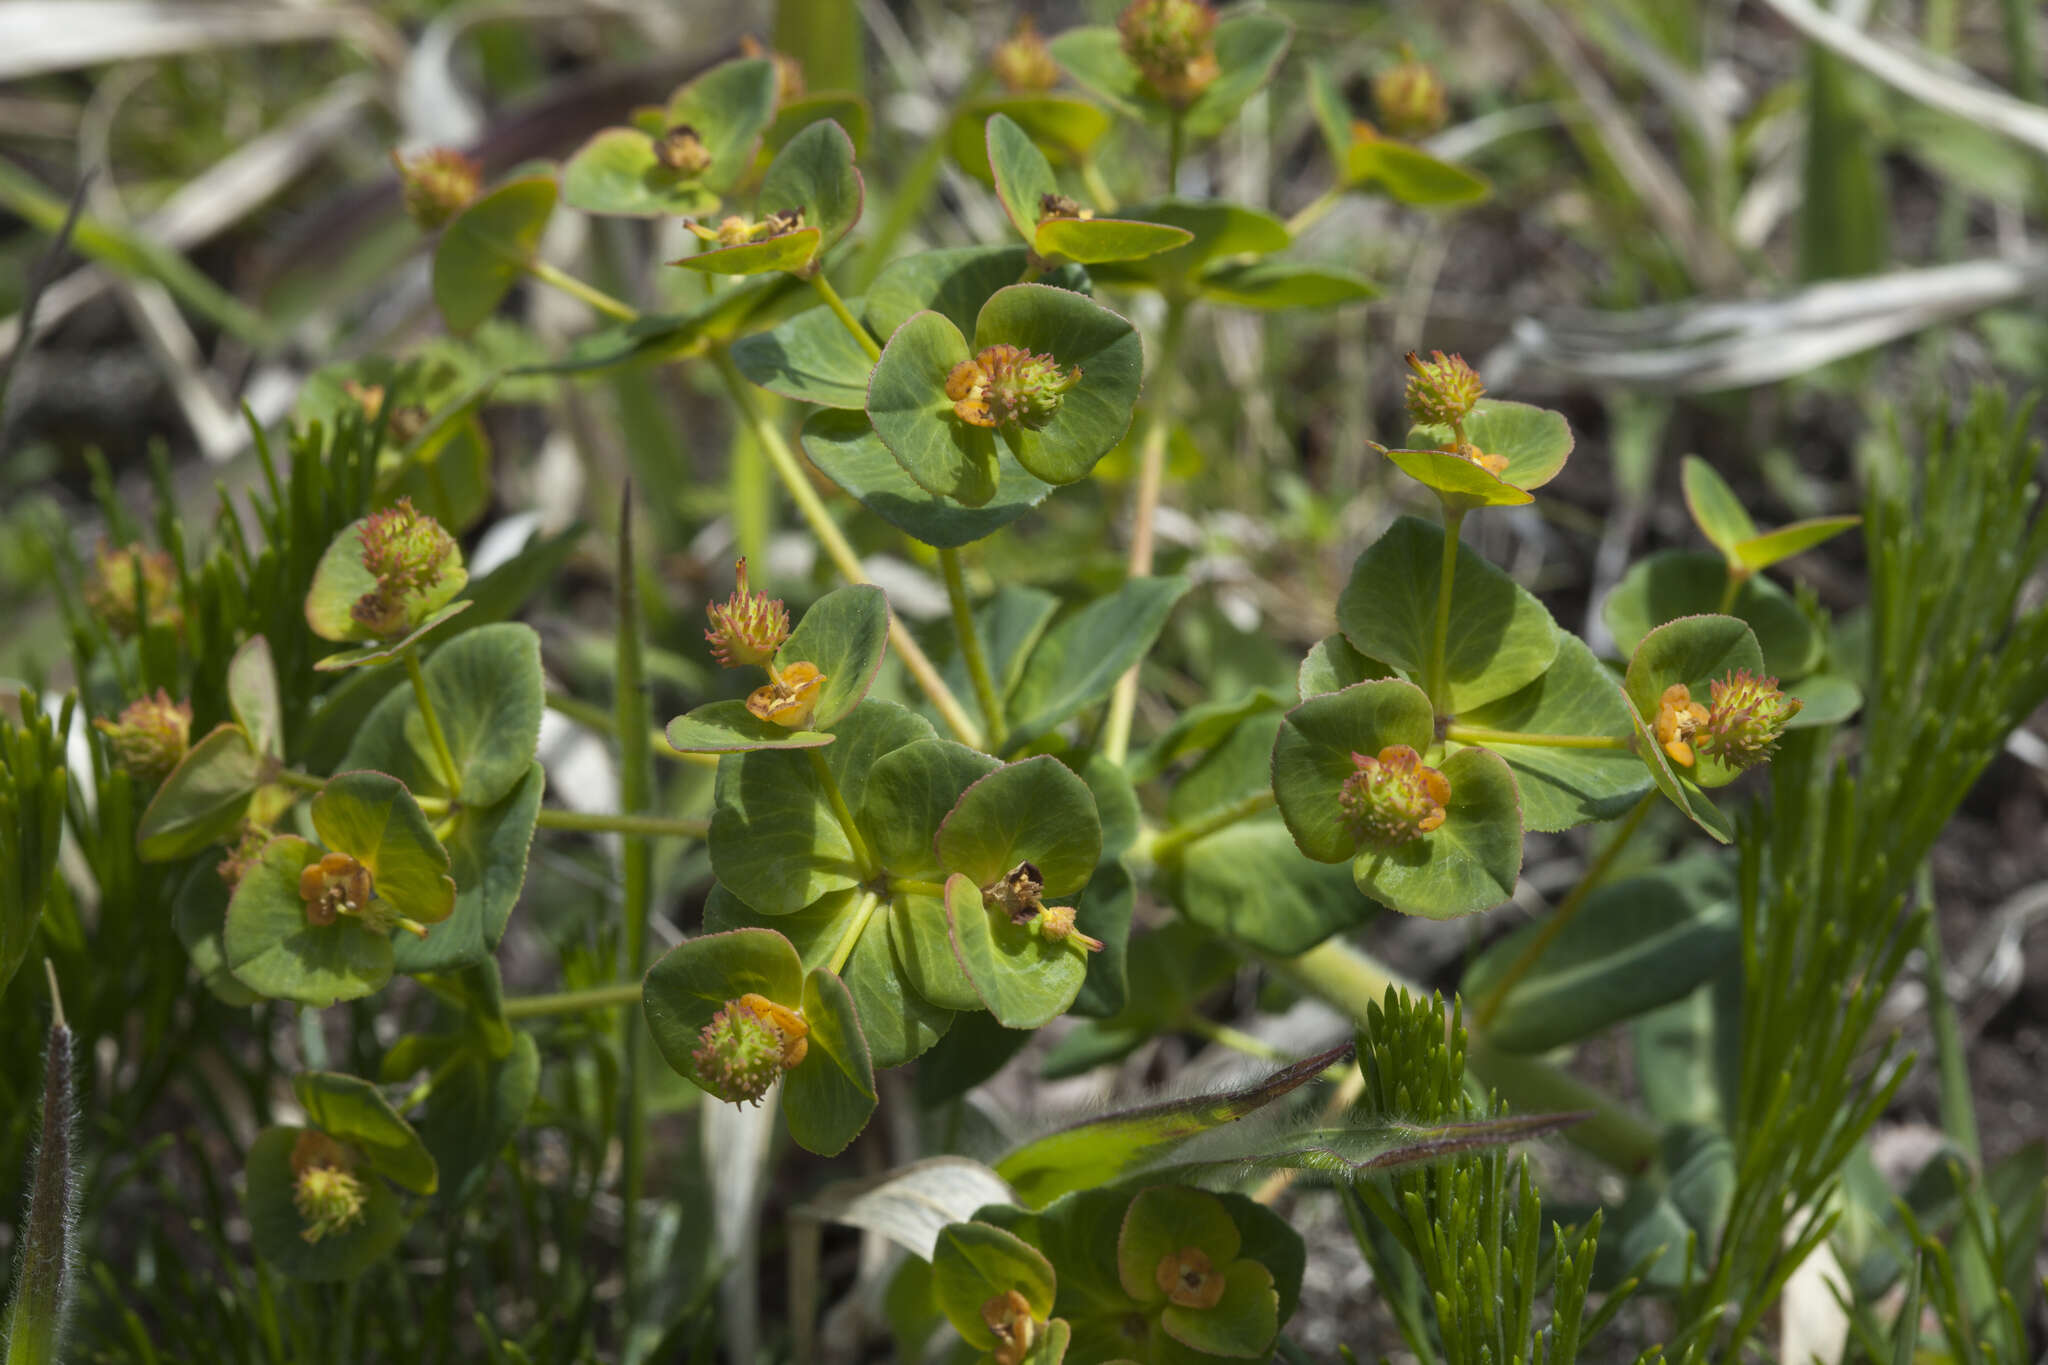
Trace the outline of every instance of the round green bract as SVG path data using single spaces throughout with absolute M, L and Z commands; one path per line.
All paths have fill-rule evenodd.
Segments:
M 1636 647 L 1623 683 L 1627 696 L 1652 732 L 1665 690 L 1676 683 L 1687 686 L 1693 702 L 1709 705 L 1712 683 L 1739 671 L 1761 676 L 1764 662 L 1756 638 L 1745 623 L 1734 617 L 1708 614 L 1681 618 L 1652 630 Z M 1718 787 L 1733 781 L 1741 772 L 1698 750 L 1695 744 L 1695 763 L 1684 774 L 1702 788 Z
M 1346 825 L 1339 801 L 1340 789 L 1355 770 L 1353 755 L 1376 757 L 1385 746 L 1404 745 L 1423 755 L 1434 737 L 1434 714 L 1424 693 L 1409 682 L 1391 679 L 1363 682 L 1311 698 L 1285 714 L 1272 749 L 1272 781 L 1277 804 L 1287 828 L 1304 855 L 1323 863 L 1349 862 L 1359 852 L 1358 841 Z
M 1081 369 L 1080 383 L 1064 394 L 1053 417 L 1040 429 L 1003 428 L 1002 442 L 1030 474 L 1048 483 L 1059 484 L 1080 480 L 1122 437 L 1132 420 L 1143 371 L 1143 345 L 1136 330 L 1125 318 L 1073 291 L 1042 284 L 1015 284 L 999 291 L 984 305 L 976 321 L 973 345 L 977 352 L 999 343 L 1050 356 L 1064 370 Z
M 444 228 L 434 256 L 432 285 L 436 303 L 450 331 L 467 332 L 488 318 L 527 271 L 556 203 L 557 187 L 553 176 L 533 176 L 509 182 L 476 200 Z
M 1065 1012 L 1079 992 L 1088 970 L 1082 949 L 1072 942 L 1051 942 L 1038 933 L 1034 923 L 1014 924 L 1002 911 L 985 905 L 979 890 L 969 877 L 956 873 L 947 879 L 945 907 L 953 948 L 964 973 L 996 1022 L 1009 1029 L 1036 1029 Z
M 364 1154 L 373 1170 L 416 1194 L 433 1194 L 438 1187 L 438 1169 L 419 1136 L 377 1088 L 366 1080 L 341 1073 L 314 1070 L 293 1076 L 293 1091 L 313 1127 L 348 1144 Z
M 1398 912 L 1434 919 L 1448 919 L 1489 909 L 1512 898 L 1522 864 L 1523 832 L 1518 791 L 1511 769 L 1498 755 L 1484 749 L 1468 748 L 1452 754 L 1435 765 L 1452 788 L 1444 822 L 1436 829 L 1388 851 L 1362 851 L 1353 863 L 1354 880 L 1365 894 Z
M 298 886 L 301 869 L 319 860 L 319 850 L 297 836 L 279 836 L 265 845 L 252 865 L 245 870 L 228 905 L 222 939 L 228 968 L 239 982 L 261 996 L 324 1008 L 339 1001 L 362 998 L 383 987 L 394 971 L 391 940 L 363 926 L 352 916 L 339 916 L 334 923 L 319 927 L 309 923 Z
M 349 854 L 362 863 L 373 875 L 375 896 L 421 924 L 434 925 L 453 913 L 456 886 L 449 874 L 450 860 L 412 795 L 402 783 L 387 774 L 364 770 L 341 773 L 330 779 L 310 804 L 314 828 L 329 849 Z
M 246 1168 L 245 1207 L 249 1218 L 251 1243 L 256 1252 L 290 1278 L 313 1282 L 339 1282 L 357 1278 L 396 1249 L 407 1227 L 395 1194 L 373 1174 L 359 1171 L 365 1197 L 361 1222 L 308 1243 L 302 1234 L 307 1222 L 294 1205 L 295 1177 L 290 1165 L 294 1149 L 305 1128 L 275 1127 L 260 1132 L 249 1150 Z
M 951 322 L 933 311 L 915 314 L 894 332 L 874 368 L 867 394 L 867 414 L 876 432 L 906 473 L 926 492 L 976 508 L 990 502 L 999 487 L 998 452 L 994 431 L 958 418 L 945 384 L 953 370 L 973 357 L 967 340 Z
M 938 827 L 935 843 L 939 863 L 947 872 L 964 874 L 978 887 L 991 886 L 1026 861 L 1038 869 L 1046 898 L 1068 897 L 1086 884 L 1101 857 L 1102 833 L 1092 794 L 1078 775 L 1049 754 L 1003 766 L 972 784 Z
M 988 501 L 976 508 L 933 493 L 919 485 L 875 431 L 865 412 L 827 409 L 814 413 L 805 423 L 800 437 L 806 455 L 818 469 L 875 514 L 908 535 L 934 548 L 956 548 L 987 537 L 1041 504 L 1053 488 L 1012 461 L 997 461 L 997 486 Z

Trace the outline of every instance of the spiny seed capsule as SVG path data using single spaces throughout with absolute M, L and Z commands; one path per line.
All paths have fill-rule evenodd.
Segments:
M 758 1103 L 781 1075 L 801 1063 L 807 1054 L 808 1026 L 799 1014 L 754 992 L 726 1002 L 703 1028 L 692 1057 L 700 1082 L 719 1098 L 731 1103 Z
M 1227 1286 L 1225 1277 L 1216 1271 L 1208 1255 L 1198 1248 L 1184 1247 L 1160 1259 L 1155 1271 L 1155 1282 L 1171 1303 L 1184 1307 L 1200 1309 L 1212 1308 L 1220 1301 Z
M 1030 352 L 1006 343 L 987 347 L 970 360 L 959 362 L 946 376 L 945 391 L 958 418 L 973 425 L 987 428 L 1016 427 L 1038 430 L 1050 422 L 1059 409 L 1063 396 L 1079 384 L 1083 373 L 1078 366 L 1065 371 L 1051 355 Z
M 689 125 L 677 125 L 667 129 L 665 133 L 653 139 L 653 148 L 656 159 L 665 169 L 685 177 L 700 175 L 711 165 L 712 155 L 695 128 Z
M 1439 349 L 1427 361 L 1412 351 L 1405 358 L 1411 372 L 1406 389 L 1406 404 L 1411 418 L 1418 424 L 1454 426 L 1463 422 L 1485 392 L 1485 386 L 1476 372 L 1461 356 L 1447 355 Z
M 1442 772 L 1423 765 L 1419 754 L 1412 747 L 1397 744 L 1382 748 L 1376 758 L 1352 753 L 1353 770 L 1339 789 L 1339 806 L 1351 834 L 1363 846 L 1380 850 L 1390 849 L 1438 828 L 1444 822 L 1451 789 Z
M 1396 138 L 1409 139 L 1424 137 L 1441 129 L 1448 120 L 1448 93 L 1441 79 L 1432 67 L 1415 59 L 1412 52 L 1404 50 L 1404 60 L 1375 77 L 1372 87 L 1373 100 L 1382 125 L 1388 134 Z
M 1695 740 L 1698 751 L 1737 769 L 1748 768 L 1768 758 L 1789 722 L 1803 708 L 1800 699 L 1785 696 L 1774 678 L 1760 678 L 1745 670 L 1735 670 L 1727 678 L 1711 682 L 1711 703 Z
M 727 601 L 706 607 L 710 628 L 705 632 L 715 660 L 723 667 L 768 666 L 790 633 L 790 616 L 781 599 L 771 599 L 763 592 L 750 591 L 746 559 L 742 557 L 736 563 L 736 587 Z
M 1027 93 L 1048 90 L 1058 83 L 1062 72 L 1029 15 L 1020 18 L 1010 37 L 991 53 L 991 68 L 1006 88 L 1012 92 Z
M 426 617 L 428 596 L 449 573 L 462 567 L 462 557 L 456 542 L 434 518 L 416 510 L 406 497 L 365 519 L 358 530 L 362 566 L 376 581 L 376 587 L 363 594 L 351 607 L 351 617 L 371 634 L 387 638 L 401 634 Z
M 1020 1291 L 1012 1289 L 984 1301 L 980 1308 L 981 1319 L 999 1343 L 992 1357 L 997 1365 L 1019 1365 L 1030 1353 L 1040 1334 L 1040 1325 L 1033 1316 L 1028 1302 Z
M 1071 941 L 1090 952 L 1102 952 L 1106 946 L 1103 941 L 1078 931 L 1076 924 L 1077 911 L 1072 906 L 1047 906 L 1038 914 L 1037 923 L 1039 934 L 1048 942 L 1057 943 Z
M 1219 20 L 1216 10 L 1205 0 L 1132 0 L 1117 22 L 1123 51 L 1153 91 L 1168 103 L 1185 109 L 1215 80 L 1220 70 L 1214 51 L 1213 34 Z
M 192 713 L 188 703 L 174 703 L 161 687 L 157 692 L 127 705 L 115 720 L 96 718 L 94 726 L 107 736 L 117 766 L 145 787 L 157 786 L 187 754 Z
M 407 212 L 424 231 L 437 230 L 475 200 L 481 184 L 481 164 L 451 148 L 433 148 L 407 159 L 394 150 L 390 156 L 400 176 L 402 198 Z
M 290 1160 L 294 1175 L 293 1206 L 306 1223 L 299 1235 L 310 1244 L 347 1230 L 362 1221 L 367 1193 L 362 1181 L 352 1171 L 354 1156 L 333 1138 L 311 1129 L 300 1133 Z
M 789 729 L 799 729 L 810 724 L 827 678 L 813 663 L 797 662 L 771 672 L 771 682 L 751 692 L 745 704 L 748 711 L 758 719 Z
M 1654 738 L 1672 762 L 1688 768 L 1695 764 L 1693 741 L 1696 734 L 1709 720 L 1709 710 L 1693 700 L 1688 685 L 1674 682 L 1661 695 L 1653 727 Z
M 96 548 L 94 564 L 83 589 L 87 608 L 114 636 L 127 637 L 138 633 L 144 620 L 139 603 L 145 597 L 147 622 L 152 627 L 175 628 L 182 624 L 182 612 L 178 604 L 178 577 L 176 565 L 167 553 L 134 543 L 113 550 L 103 542 Z

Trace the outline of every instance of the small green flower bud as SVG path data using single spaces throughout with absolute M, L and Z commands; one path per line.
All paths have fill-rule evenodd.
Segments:
M 408 161 L 395 150 L 390 154 L 399 174 L 406 211 L 423 230 L 435 231 L 456 216 L 477 196 L 481 182 L 481 167 L 476 161 L 450 148 L 435 148 L 421 152 Z
M 147 624 L 153 627 L 177 628 L 182 622 L 176 566 L 168 554 L 134 543 L 112 550 L 103 542 L 96 548 L 94 565 L 83 589 L 88 610 L 115 636 L 134 636 L 142 627 L 142 617 L 138 607 L 138 579 L 147 604 Z
M 700 175 L 711 165 L 712 155 L 695 129 L 688 125 L 676 125 L 652 141 L 657 162 L 667 169 L 687 178 Z
M 188 703 L 173 703 L 166 692 L 160 688 L 154 696 L 142 698 L 128 705 L 114 721 L 99 717 L 93 724 L 107 736 L 117 766 L 147 788 L 156 786 L 177 766 L 187 752 L 192 711 Z
M 1384 747 L 1375 758 L 1353 753 L 1354 771 L 1343 781 L 1338 794 L 1339 806 L 1352 835 L 1362 846 L 1383 851 L 1400 845 L 1442 826 L 1452 789 L 1440 771 L 1423 765 L 1417 752 L 1404 744 Z
M 1384 130 L 1394 138 L 1417 139 L 1439 131 L 1448 120 L 1448 94 L 1443 82 L 1432 67 L 1415 59 L 1412 53 L 1404 49 L 1404 61 L 1376 75 L 1372 85 L 1374 103 Z
M 1458 426 L 1468 416 L 1485 392 L 1485 387 L 1479 376 L 1462 357 L 1437 351 L 1426 361 L 1412 351 L 1404 358 L 1411 371 L 1407 384 L 1406 403 L 1410 416 L 1418 424 Z
M 1051 355 L 1029 352 L 1013 345 L 1001 344 L 987 347 L 970 360 L 958 363 L 948 374 L 944 389 L 959 419 L 980 427 L 1022 427 L 1034 430 L 1044 427 L 1058 411 L 1063 396 L 1081 382 L 1081 369 L 1064 370 Z
M 1724 679 L 1711 682 L 1711 701 L 1704 720 L 1698 727 L 1694 743 L 1699 752 L 1739 770 L 1767 760 L 1790 720 L 1803 708 L 1800 699 L 1785 696 L 1774 678 L 1760 678 L 1744 670 L 1737 670 Z
M 1020 18 L 1009 39 L 997 47 L 991 55 L 991 67 L 997 77 L 1008 90 L 1018 93 L 1030 93 L 1052 89 L 1061 79 L 1061 70 L 1029 15 Z
M 350 609 L 353 619 L 372 634 L 388 638 L 401 635 L 423 621 L 436 606 L 434 590 L 449 575 L 463 570 L 460 548 L 435 519 L 415 510 L 407 497 L 366 519 L 358 531 L 364 568 L 377 579 L 377 587 L 361 596 Z
M 725 1004 L 701 1030 L 698 1047 L 691 1053 L 700 1083 L 715 1096 L 730 1103 L 758 1103 L 782 1074 L 800 1064 L 807 1053 L 808 1026 L 798 1013 L 754 993 L 748 993 Z
M 1073 906 L 1046 906 L 1040 913 L 1037 920 L 1038 933 L 1047 941 L 1054 943 L 1071 942 L 1088 952 L 1101 952 L 1106 946 L 1103 941 L 1080 932 L 1076 926 L 1077 912 Z
M 271 831 L 256 822 L 246 820 L 241 823 L 235 842 L 230 846 L 226 856 L 216 865 L 216 871 L 231 894 L 245 873 L 253 866 L 261 850 L 271 837 Z
M 742 557 L 736 562 L 736 586 L 728 601 L 707 606 L 710 628 L 705 634 L 715 660 L 723 667 L 768 666 L 792 629 L 789 614 L 782 601 L 749 589 L 746 560 Z
M 1185 109 L 1215 80 L 1220 71 L 1212 42 L 1219 15 L 1207 0 L 1133 0 L 1117 21 L 1124 52 L 1153 92 L 1170 104 Z
M 354 1157 L 342 1144 L 323 1133 L 307 1129 L 297 1140 L 291 1158 L 294 1180 L 293 1204 L 306 1223 L 300 1234 L 308 1243 L 317 1243 L 324 1238 L 348 1230 L 363 1219 L 367 1192 L 361 1179 L 353 1173 Z

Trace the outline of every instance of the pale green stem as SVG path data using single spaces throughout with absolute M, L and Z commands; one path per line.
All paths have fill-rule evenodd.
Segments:
M 620 805 L 630 812 L 645 812 L 655 805 L 652 755 L 636 738 L 652 730 L 645 681 L 645 617 L 639 592 L 631 483 L 620 495 L 615 595 L 614 728 L 618 740 Z M 620 1244 L 628 1250 L 622 1265 L 625 1321 L 639 1322 L 645 1285 L 640 1259 L 630 1253 L 640 1244 L 641 1203 L 645 1188 L 646 1089 L 642 1084 L 642 1029 L 627 1028 L 624 1035 L 620 1197 L 622 1205 Z M 623 931 L 620 949 L 622 972 L 629 979 L 643 979 L 647 969 L 647 936 L 653 896 L 653 849 L 645 836 L 630 834 L 622 839 L 621 872 Z
M 848 842 L 863 881 L 879 876 L 880 869 L 841 792 L 828 764 L 820 750 L 814 748 L 805 750 L 813 771 Z
M 809 278 L 813 288 L 846 329 L 856 338 L 871 361 L 879 361 L 882 349 L 863 324 L 856 318 L 821 269 Z
M 1077 168 L 1086 189 L 1098 210 L 1105 213 L 1113 213 L 1117 207 L 1116 197 L 1102 178 L 1098 164 L 1092 156 L 1079 161 Z
M 523 268 L 531 277 L 583 302 L 597 311 L 623 323 L 637 321 L 640 316 L 638 310 L 589 284 L 543 261 L 530 259 L 522 262 Z
M 538 813 L 538 827 L 589 832 L 610 832 L 628 835 L 663 836 L 702 839 L 708 834 L 708 820 L 625 814 L 586 813 L 554 808 L 544 808 Z
M 1509 731 L 1452 723 L 1445 727 L 1443 738 L 1459 743 L 1480 745 L 1508 743 L 1540 747 L 1595 750 L 1627 750 L 1632 742 L 1626 737 L 1598 736 Z
M 892 878 L 889 883 L 889 889 L 892 895 L 898 893 L 943 898 L 945 891 L 944 885 L 940 883 L 909 879 L 898 879 Z
M 1166 453 L 1171 427 L 1170 402 L 1171 380 L 1179 364 L 1187 306 L 1185 299 L 1174 295 L 1168 300 L 1146 417 L 1147 425 L 1140 446 L 1138 482 L 1134 496 L 1132 539 L 1127 562 L 1128 577 L 1139 578 L 1151 575 L 1155 551 L 1154 525 L 1163 483 Z M 1121 763 L 1128 751 L 1142 664 L 1141 660 L 1119 679 L 1104 726 L 1103 751 L 1113 761 Z
M 1272 809 L 1276 803 L 1275 793 L 1269 788 L 1263 788 L 1237 801 L 1209 812 L 1193 820 L 1169 828 L 1151 838 L 1147 850 L 1154 862 L 1165 862 L 1188 844 L 1224 828 Z
M 979 637 L 964 579 L 958 549 L 941 547 L 938 552 L 951 605 L 954 625 L 963 660 L 973 684 L 985 723 L 988 743 L 992 749 L 1000 750 L 1005 736 L 1002 708 Z
M 805 520 L 842 577 L 854 584 L 870 583 L 854 551 L 830 515 L 794 453 L 776 428 L 761 417 L 746 383 L 723 348 L 714 348 L 710 353 L 745 424 L 764 451 Z M 973 749 L 984 747 L 981 732 L 908 630 L 892 613 L 889 631 L 889 644 L 956 738 Z
M 1426 677 L 1428 695 L 1437 713 L 1441 715 L 1448 712 L 1448 680 L 1446 676 L 1446 654 L 1460 533 L 1465 510 L 1445 507 L 1444 548 L 1432 646 Z
M 417 648 L 409 645 L 401 653 L 421 716 L 447 789 L 452 793 L 460 789 L 459 772 L 432 702 L 418 657 Z
M 1536 965 L 1586 904 L 1590 893 L 1601 885 L 1659 797 L 1654 788 L 1639 800 L 1604 847 L 1564 899 L 1560 901 L 1543 926 L 1475 1005 L 1473 1011 L 1474 1031 L 1482 1031 L 1490 1027 L 1513 990 Z
M 1289 237 L 1297 237 L 1323 218 L 1343 199 L 1346 189 L 1343 185 L 1336 183 L 1287 220 L 1286 226 Z
M 610 713 L 597 705 L 551 690 L 545 697 L 547 707 L 601 734 L 616 736 L 616 726 Z M 650 728 L 648 735 L 651 751 L 658 757 L 699 766 L 716 768 L 719 755 L 680 751 L 671 746 L 661 731 Z
M 265 780 L 303 791 L 317 793 L 325 789 L 328 780 L 291 769 L 279 768 L 267 773 Z M 416 794 L 413 798 L 423 814 L 430 816 L 447 815 L 454 807 L 454 803 L 445 798 Z
M 422 1104 L 430 1097 L 435 1088 L 471 1059 L 470 1054 L 462 1048 L 458 1048 L 400 1101 L 396 1107 L 401 1114 L 408 1113 Z
M 509 1020 L 605 1010 L 637 1004 L 643 998 L 641 982 L 615 984 L 533 996 L 507 998 L 503 1003 L 503 1017 Z
M 864 890 L 859 902 L 852 922 L 835 947 L 826 969 L 835 975 L 841 975 L 853 951 L 862 935 L 866 930 L 881 900 L 880 896 L 872 890 Z
M 1177 193 L 1179 173 L 1185 147 L 1185 132 L 1184 119 L 1179 112 L 1175 112 L 1170 119 L 1166 191 L 1169 197 Z
M 1723 591 L 1715 613 L 1725 615 L 1731 613 L 1737 598 L 1749 575 L 1748 571 L 1741 571 L 1731 564 L 1727 570 Z
M 1271 1062 L 1284 1064 L 1298 1060 L 1294 1056 L 1277 1047 L 1231 1026 L 1191 1013 L 1178 1020 L 1178 1028 L 1245 1055 Z

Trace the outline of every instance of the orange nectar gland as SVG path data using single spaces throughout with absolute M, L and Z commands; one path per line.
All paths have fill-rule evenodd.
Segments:
M 1711 701 L 1705 721 L 1699 726 L 1695 744 L 1699 751 L 1737 769 L 1747 768 L 1768 759 L 1790 719 L 1802 709 L 1802 701 L 1787 696 L 1778 688 L 1776 678 L 1760 678 L 1744 670 L 1735 670 L 1726 679 L 1711 682 Z
M 692 1058 L 699 1079 L 715 1096 L 730 1103 L 758 1103 L 781 1075 L 799 1065 L 808 1053 L 808 1026 L 799 1014 L 754 992 L 728 1001 L 703 1028 Z
M 1341 785 L 1337 799 L 1347 827 L 1360 845 L 1381 850 L 1391 849 L 1442 826 L 1452 789 L 1441 771 L 1423 765 L 1417 752 L 1406 744 L 1385 746 L 1375 758 L 1353 753 L 1354 770 Z
M 711 165 L 712 155 L 693 126 L 687 125 L 676 125 L 652 140 L 655 158 L 665 169 L 685 177 L 701 175 Z
M 289 1161 L 294 1175 L 293 1204 L 306 1223 L 299 1235 L 310 1244 L 355 1226 L 363 1217 L 366 1193 L 362 1180 L 352 1173 L 353 1157 L 345 1147 L 324 1133 L 308 1129 L 299 1135 Z
M 1209 1257 L 1198 1248 L 1184 1247 L 1160 1259 L 1155 1271 L 1155 1282 L 1171 1303 L 1188 1308 L 1211 1309 L 1221 1300 L 1226 1288 L 1226 1278 L 1216 1271 Z
M 155 786 L 174 769 L 187 753 L 192 712 L 188 703 L 174 703 L 161 687 L 154 696 L 142 698 L 125 707 L 116 720 L 97 718 L 93 725 L 106 735 L 117 766 L 144 786 Z
M 1012 1289 L 986 1300 L 980 1307 L 980 1317 L 999 1344 L 992 1356 L 997 1365 L 1019 1365 L 1029 1354 L 1040 1335 L 1040 1325 L 1033 1316 L 1028 1302 L 1020 1291 Z
M 1117 21 L 1123 51 L 1153 91 L 1169 103 L 1185 109 L 1216 79 L 1220 69 L 1214 51 L 1213 34 L 1219 19 L 1216 10 L 1205 0 L 1133 0 Z
M 1665 689 L 1661 697 L 1653 728 L 1654 738 L 1671 761 L 1690 768 L 1696 760 L 1692 740 L 1709 718 L 1709 709 L 1692 700 L 1689 687 L 1682 683 L 1674 683 Z
M 798 662 L 777 670 L 771 664 L 771 682 L 751 692 L 745 702 L 747 711 L 758 719 L 789 729 L 800 729 L 811 723 L 826 677 L 810 662 Z
M 945 391 L 957 416 L 966 423 L 986 428 L 1017 427 L 1038 430 L 1050 422 L 1059 409 L 1063 396 L 1081 382 L 1082 369 L 1063 370 L 1053 356 L 1030 352 L 1010 344 L 997 344 L 954 366 L 945 380 Z
M 723 667 L 770 666 L 776 652 L 790 634 L 790 617 L 781 599 L 771 599 L 763 592 L 750 591 L 745 557 L 736 561 L 736 587 L 728 601 L 707 606 L 710 627 L 705 634 L 715 660 Z
M 387 638 L 401 634 L 417 622 L 427 595 L 452 568 L 460 566 L 460 552 L 454 540 L 433 517 L 416 511 L 407 497 L 365 519 L 358 531 L 362 566 L 375 578 L 377 586 L 359 597 L 351 607 L 351 618 L 374 635 Z
M 87 608 L 113 634 L 123 637 L 135 635 L 143 624 L 138 606 L 137 576 L 147 601 L 147 625 L 174 628 L 182 624 L 182 612 L 178 604 L 178 570 L 168 554 L 133 543 L 113 550 L 103 542 L 96 549 L 94 563 L 83 590 Z
M 393 928 L 403 928 L 423 939 L 428 933 L 423 925 L 399 914 L 389 903 L 376 899 L 371 871 L 348 853 L 330 852 L 301 870 L 298 892 L 305 903 L 308 923 L 318 928 L 334 924 L 341 915 L 348 915 L 373 932 L 388 935 Z
M 406 159 L 395 150 L 390 155 L 400 177 L 401 191 L 406 211 L 423 230 L 434 231 L 456 216 L 477 196 L 481 181 L 480 163 L 450 148 L 433 148 Z
M 1424 137 L 1441 129 L 1448 120 L 1448 94 L 1436 70 L 1404 51 L 1404 61 L 1380 73 L 1371 84 L 1374 104 L 1384 129 L 1394 138 L 1409 139 Z
M 1009 39 L 997 47 L 991 55 L 990 64 L 995 75 L 1010 92 L 1031 93 L 1050 89 L 1059 82 L 1062 71 L 1028 15 L 1020 18 Z

